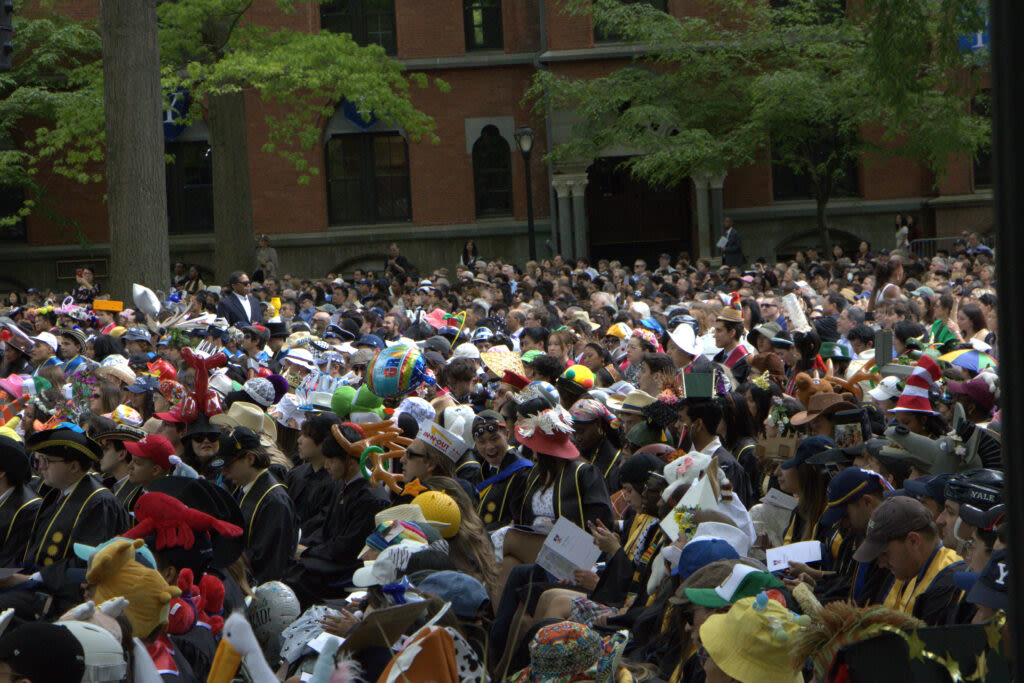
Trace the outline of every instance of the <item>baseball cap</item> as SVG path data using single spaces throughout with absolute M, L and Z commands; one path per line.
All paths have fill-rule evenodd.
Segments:
M 473 577 L 457 571 L 445 570 L 433 572 L 418 582 L 416 588 L 421 591 L 432 593 L 451 603 L 452 609 L 457 616 L 464 619 L 474 619 L 478 616 L 478 612 L 489 599 L 486 591 L 481 583 Z
M 15 673 L 28 678 L 35 683 L 63 683 L 69 681 L 81 680 L 85 674 L 85 654 L 80 641 L 66 628 L 57 624 L 30 621 L 0 636 L 0 660 L 6 663 Z
M 984 606 L 996 610 L 1008 610 L 1009 605 L 1008 594 L 1008 582 L 1010 578 L 1009 564 L 1005 547 L 994 551 L 981 572 L 958 572 L 954 574 L 954 581 L 957 587 L 967 592 L 966 598 L 967 602 Z
M 386 346 L 382 338 L 372 334 L 363 334 L 359 339 L 353 342 L 353 346 L 357 348 L 362 347 L 370 347 L 379 350 L 383 350 Z
M 899 397 L 902 392 L 899 386 L 900 378 L 896 376 L 890 376 L 882 379 L 876 387 L 867 392 L 870 397 L 877 401 L 891 400 Z
M 125 388 L 130 392 L 137 394 L 148 393 L 159 389 L 159 381 L 156 377 L 149 375 L 141 375 L 136 378 L 135 382 Z
M 783 583 L 769 573 L 744 564 L 736 564 L 729 575 L 719 585 L 712 588 L 685 588 L 684 593 L 691 603 L 707 608 L 719 608 L 733 603 L 745 597 L 755 596 L 764 590 L 783 587 Z
M 525 364 L 530 364 L 534 362 L 539 356 L 544 355 L 542 351 L 533 349 L 522 354 L 522 362 Z
M 937 475 L 927 475 L 912 479 L 904 480 L 903 487 L 907 494 L 915 498 L 919 499 L 923 497 L 927 497 L 937 501 L 943 505 L 945 501 L 945 485 L 953 475 L 950 472 Z
M 55 336 L 49 332 L 42 332 L 38 335 L 31 338 L 33 342 L 42 343 L 47 345 L 55 352 L 58 350 L 58 342 Z
M 451 352 L 452 346 L 449 340 L 439 335 L 435 335 L 421 342 L 417 342 L 424 351 L 433 351 L 438 353 L 443 356 L 448 356 Z
M 924 505 L 916 499 L 905 496 L 896 496 L 886 500 L 874 511 L 868 524 L 865 540 L 854 553 L 854 559 L 859 562 L 869 562 L 877 558 L 888 542 L 906 536 L 909 532 L 922 530 L 934 524 L 932 515 Z
M 672 575 L 677 576 L 684 580 L 702 567 L 715 561 L 725 559 L 738 559 L 739 555 L 729 542 L 716 538 L 707 538 L 699 540 L 692 540 L 682 549 L 679 560 L 673 569 Z
M 170 460 L 175 454 L 175 448 L 166 437 L 158 434 L 152 434 L 137 442 L 125 442 L 125 448 L 132 456 L 152 461 L 164 470 L 171 470 L 175 464 Z
M 831 527 L 843 517 L 847 504 L 855 501 L 867 494 L 892 490 L 887 481 L 876 472 L 855 467 L 850 467 L 838 473 L 829 484 L 827 492 L 828 502 L 821 520 L 823 528 Z
M 807 461 L 812 457 L 820 453 L 836 448 L 836 444 L 831 438 L 821 435 L 817 435 L 804 438 L 797 447 L 794 457 L 785 461 L 780 465 L 784 469 L 791 469 Z

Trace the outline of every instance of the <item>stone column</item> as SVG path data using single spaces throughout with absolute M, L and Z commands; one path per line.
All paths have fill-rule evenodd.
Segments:
M 552 182 L 557 195 L 558 205 L 558 213 L 559 241 L 556 252 L 561 254 L 564 260 L 568 261 L 573 258 L 572 219 L 571 189 L 573 180 L 564 176 L 556 176 Z
M 697 243 L 692 251 L 698 258 L 710 258 L 713 253 L 711 249 L 712 244 L 709 208 L 709 187 L 711 176 L 705 172 L 692 175 L 695 191 L 695 198 L 697 218 Z
M 727 174 L 724 172 L 719 175 L 709 175 L 711 211 L 711 240 L 713 248 L 717 243 L 723 233 L 724 206 L 723 205 L 723 188 L 724 180 Z M 712 249 L 713 254 L 720 255 L 719 252 Z
M 589 234 L 585 203 L 585 191 L 589 181 L 586 175 L 582 175 L 572 180 L 571 185 L 573 216 L 574 258 L 587 257 L 589 253 Z

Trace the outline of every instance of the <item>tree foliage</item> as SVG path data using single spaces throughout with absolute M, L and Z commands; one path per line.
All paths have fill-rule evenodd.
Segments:
M 819 224 L 826 242 L 825 207 L 850 160 L 869 154 L 900 154 L 920 159 L 940 178 L 952 154 L 973 154 L 989 140 L 990 123 L 966 105 L 983 56 L 958 51 L 956 37 L 984 25 L 983 0 L 865 0 L 859 10 L 846 12 L 840 0 L 704 0 L 701 14 L 675 18 L 642 2 L 625 4 L 617 0 L 568 0 L 568 12 L 591 14 L 597 29 L 610 30 L 645 48 L 632 64 L 596 79 L 572 79 L 549 72 L 539 72 L 528 95 L 538 107 L 575 112 L 571 138 L 551 151 L 552 161 L 570 162 L 629 152 L 626 164 L 636 176 L 657 185 L 672 185 L 692 174 L 721 172 L 768 158 L 810 178 L 819 209 Z M 871 142 L 868 129 L 883 131 L 881 145 Z
M 429 81 L 423 74 L 410 74 L 378 46 L 358 46 L 348 34 L 312 33 L 257 25 L 246 15 L 254 0 L 146 0 L 157 1 L 163 85 L 167 96 L 184 86 L 195 105 L 186 122 L 198 120 L 209 97 L 251 89 L 265 102 L 280 104 L 280 114 L 267 114 L 269 137 L 262 146 L 292 161 L 298 182 L 307 183 L 319 171 L 308 163 L 305 153 L 321 142 L 323 124 L 344 98 L 356 103 L 361 111 L 403 128 L 414 141 L 424 137 L 436 141 L 433 119 L 412 106 L 410 91 L 413 86 L 448 89 L 442 80 Z M 0 183 L 26 187 L 35 198 L 44 197 L 46 188 L 35 181 L 40 167 L 51 164 L 56 172 L 83 183 L 102 181 L 99 164 L 104 160 L 103 88 L 99 36 L 95 22 L 78 23 L 57 14 L 46 4 L 19 2 L 14 16 L 17 45 L 14 70 L 0 74 L 0 143 L 6 135 L 12 144 L 0 144 Z M 281 13 L 293 13 L 299 4 L 316 4 L 318 0 L 276 0 Z M 11 222 L 38 209 L 39 204 L 30 200 Z

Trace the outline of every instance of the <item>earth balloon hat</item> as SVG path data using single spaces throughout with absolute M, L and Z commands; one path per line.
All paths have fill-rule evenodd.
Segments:
M 366 373 L 366 382 L 369 389 L 376 395 L 382 398 L 394 398 L 408 394 L 424 383 L 433 384 L 434 380 L 426 374 L 426 362 L 420 349 L 414 345 L 397 344 L 378 353 L 368 365 Z

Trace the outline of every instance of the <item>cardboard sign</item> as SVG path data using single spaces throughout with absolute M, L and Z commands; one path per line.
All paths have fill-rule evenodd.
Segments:
M 800 440 L 798 437 L 768 437 L 757 442 L 756 449 L 757 458 L 770 458 L 776 460 L 787 460 L 795 456 L 797 447 Z

